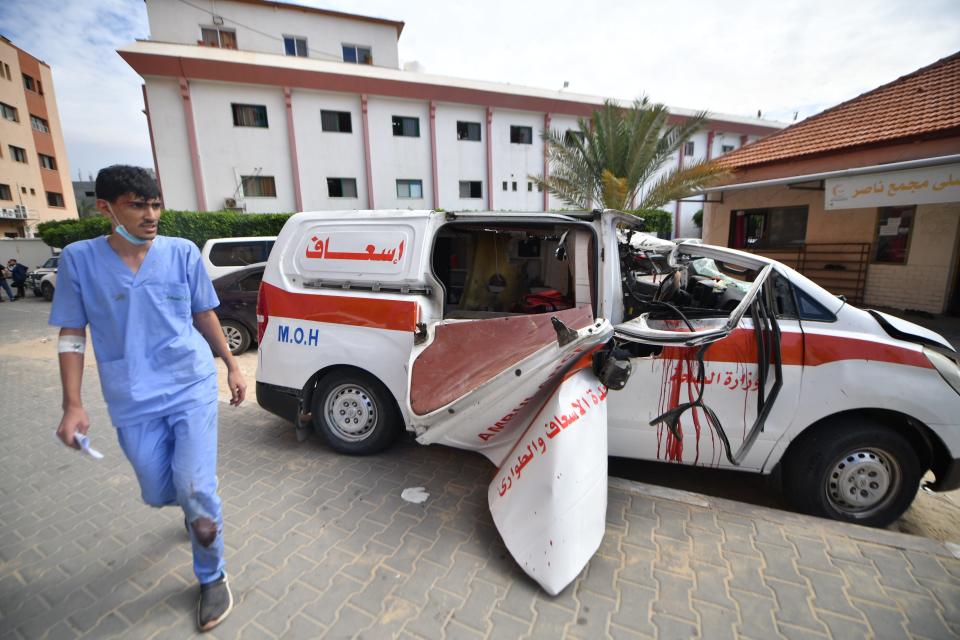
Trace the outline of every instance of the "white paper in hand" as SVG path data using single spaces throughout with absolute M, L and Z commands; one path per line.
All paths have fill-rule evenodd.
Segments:
M 90 446 L 90 440 L 88 436 L 79 433 L 75 433 L 74 440 L 80 448 L 80 451 L 84 454 L 96 460 L 103 459 L 104 455 Z M 58 442 L 60 441 L 55 432 L 54 435 Z

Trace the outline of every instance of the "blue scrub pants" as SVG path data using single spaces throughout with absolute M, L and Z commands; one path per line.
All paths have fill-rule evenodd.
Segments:
M 194 573 L 202 585 L 219 578 L 225 567 L 221 501 L 217 493 L 217 428 L 218 404 L 216 400 L 205 405 L 134 425 L 118 426 L 117 431 L 120 445 L 135 471 L 140 484 L 143 501 L 154 507 L 181 506 L 189 525 L 193 554 Z

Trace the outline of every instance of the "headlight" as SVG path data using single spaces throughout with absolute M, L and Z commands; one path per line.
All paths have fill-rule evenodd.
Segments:
M 924 346 L 923 351 L 927 358 L 947 383 L 952 387 L 954 391 L 960 394 L 960 367 L 955 360 L 935 350 Z

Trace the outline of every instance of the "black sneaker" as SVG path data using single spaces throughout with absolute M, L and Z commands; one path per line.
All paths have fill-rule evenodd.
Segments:
M 232 593 L 229 588 L 226 575 L 224 572 L 220 578 L 213 582 L 201 585 L 200 597 L 198 605 L 197 615 L 198 627 L 200 631 L 207 631 L 214 628 L 224 620 L 232 609 L 233 603 Z

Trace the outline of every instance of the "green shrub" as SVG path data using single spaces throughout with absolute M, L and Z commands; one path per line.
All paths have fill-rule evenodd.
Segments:
M 635 215 L 644 219 L 644 230 L 648 232 L 657 234 L 660 238 L 669 238 L 672 230 L 673 214 L 667 211 L 661 210 L 647 210 L 637 209 L 635 210 L 628 210 L 625 212 Z
M 200 248 L 210 238 L 253 236 L 276 236 L 291 214 L 247 214 L 227 211 L 217 212 L 200 212 L 167 210 L 162 212 L 159 223 L 159 234 L 190 239 Z M 87 218 L 45 222 L 38 225 L 37 233 L 48 246 L 62 248 L 73 242 L 93 238 L 110 233 L 111 227 L 109 220 L 101 215 Z

